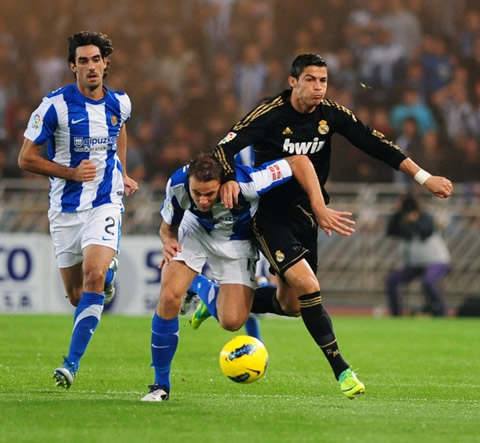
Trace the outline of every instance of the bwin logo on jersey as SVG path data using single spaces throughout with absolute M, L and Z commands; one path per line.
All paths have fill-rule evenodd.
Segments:
M 284 140 L 283 151 L 292 154 L 311 154 L 315 153 L 319 151 L 323 148 L 325 141 L 319 141 L 319 137 L 314 137 L 313 141 L 305 142 L 290 142 L 290 139 L 288 138 Z

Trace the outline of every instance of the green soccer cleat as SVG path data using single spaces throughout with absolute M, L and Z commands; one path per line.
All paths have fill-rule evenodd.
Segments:
M 365 392 L 365 387 L 363 383 L 358 379 L 356 375 L 352 369 L 348 368 L 341 373 L 338 379 L 339 384 L 341 390 L 346 397 L 350 399 L 355 399 L 356 396 Z
M 195 310 L 193 312 L 190 320 L 190 324 L 193 329 L 198 329 L 203 322 L 204 321 L 211 316 L 210 312 L 208 310 L 207 305 L 206 305 L 201 301 L 200 301 L 197 306 Z

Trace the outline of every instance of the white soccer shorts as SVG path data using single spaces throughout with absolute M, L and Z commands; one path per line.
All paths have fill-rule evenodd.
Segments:
M 83 249 L 90 245 L 99 245 L 107 247 L 119 252 L 119 245 L 121 234 L 121 215 L 122 209 L 121 205 L 115 204 L 106 204 L 96 208 L 72 213 L 65 213 L 49 210 L 48 215 L 50 223 L 50 233 L 53 240 L 55 255 L 59 268 L 68 268 L 83 261 Z
M 216 238 L 211 236 L 203 230 L 200 226 L 196 227 L 189 226 L 185 229 L 180 228 L 179 233 L 179 240 L 183 250 L 175 257 L 175 260 L 185 262 L 185 264 L 196 272 L 201 273 L 205 263 L 208 263 L 212 278 L 219 284 L 239 284 L 253 288 L 255 280 L 255 266 L 257 258 L 256 249 L 249 240 L 231 240 L 223 238 Z

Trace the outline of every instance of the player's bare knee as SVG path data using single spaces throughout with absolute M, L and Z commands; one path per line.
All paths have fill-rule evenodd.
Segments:
M 93 287 L 94 288 L 103 288 L 105 280 L 106 275 L 107 274 L 100 269 L 93 267 L 84 270 L 83 280 L 85 288 L 91 288 L 90 290 L 94 291 Z
M 161 293 L 160 297 L 157 304 L 157 312 L 161 311 L 166 312 L 179 312 L 181 306 L 182 296 L 174 292 L 167 289 L 163 289 Z
M 243 326 L 243 324 L 235 323 L 225 323 L 221 325 L 223 329 L 227 330 L 232 332 L 237 331 Z
M 320 286 L 318 281 L 316 277 L 312 277 L 304 280 L 301 285 L 299 285 L 300 292 L 304 294 L 309 294 L 320 291 Z
M 244 324 L 245 323 L 245 319 L 237 317 L 223 317 L 219 316 L 219 323 L 222 328 L 229 331 L 236 331 L 240 329 Z
M 290 294 L 296 294 L 297 297 L 304 294 L 314 293 L 320 290 L 320 285 L 315 275 L 302 276 L 298 276 L 295 274 L 290 274 L 287 276 L 286 274 L 288 288 L 286 292 Z

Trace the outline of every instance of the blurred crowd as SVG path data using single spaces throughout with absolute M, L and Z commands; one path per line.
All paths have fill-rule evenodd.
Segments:
M 40 4 L 31 0 L 3 0 L 0 21 L 0 178 L 23 176 L 16 164 L 25 126 L 31 113 L 48 92 L 75 80 L 67 65 L 67 36 L 84 29 L 101 31 L 113 38 L 114 50 L 107 86 L 128 92 L 133 102 L 132 117 L 127 126 L 129 176 L 164 187 L 168 175 L 198 152 L 211 151 L 234 123 L 263 98 L 276 94 L 287 87 L 287 77 L 292 59 L 301 52 L 317 52 L 326 59 L 329 69 L 329 97 L 350 109 L 365 123 L 384 133 L 429 171 L 462 182 L 478 182 L 480 167 L 480 8 L 478 0 L 160 0 L 151 1 L 50 0 Z M 393 182 L 403 178 L 357 151 L 339 136 L 335 141 L 331 179 L 339 181 Z

